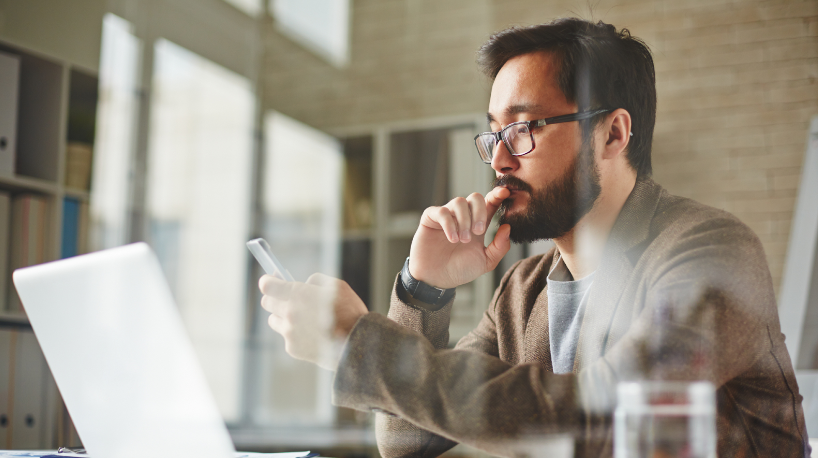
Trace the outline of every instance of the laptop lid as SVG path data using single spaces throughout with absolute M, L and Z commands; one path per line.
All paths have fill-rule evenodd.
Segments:
M 156 257 L 147 244 L 138 243 L 14 271 L 13 280 L 38 341 L 85 448 L 92 457 L 118 458 L 194 456 L 198 458 L 232 458 L 235 454 L 231 440 L 208 386 Z

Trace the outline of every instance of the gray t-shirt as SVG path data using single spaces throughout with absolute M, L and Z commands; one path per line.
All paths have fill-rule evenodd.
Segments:
M 550 348 L 553 370 L 555 374 L 566 373 L 571 373 L 573 369 L 580 328 L 587 298 L 594 277 L 593 273 L 575 282 L 561 258 L 557 265 L 549 274 L 547 278 L 547 288 Z

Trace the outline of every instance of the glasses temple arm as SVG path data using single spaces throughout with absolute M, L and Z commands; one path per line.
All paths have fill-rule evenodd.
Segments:
M 587 119 L 600 114 L 613 111 L 609 109 L 600 109 L 596 110 L 575 113 L 548 118 L 536 121 L 536 126 L 539 127 L 549 124 L 561 123 Z

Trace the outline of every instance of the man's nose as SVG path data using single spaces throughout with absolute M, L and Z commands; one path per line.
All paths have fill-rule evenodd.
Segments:
M 495 145 L 492 157 L 491 166 L 495 171 L 501 174 L 506 174 L 515 171 L 519 166 L 519 162 L 518 158 L 512 155 L 502 140 Z

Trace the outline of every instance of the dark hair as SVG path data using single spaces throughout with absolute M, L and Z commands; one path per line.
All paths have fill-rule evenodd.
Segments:
M 561 18 L 549 23 L 525 27 L 513 27 L 494 34 L 478 51 L 478 63 L 482 71 L 493 80 L 507 61 L 517 56 L 539 51 L 552 52 L 559 64 L 557 82 L 561 90 L 569 101 L 577 104 L 580 111 L 596 108 L 625 109 L 632 116 L 632 135 L 627 152 L 627 159 L 640 178 L 651 175 L 651 146 L 655 121 L 656 105 L 655 71 L 650 50 L 642 40 L 631 36 L 627 28 L 617 32 L 615 26 L 601 22 L 595 23 L 576 18 Z M 600 121 L 601 117 L 597 117 L 589 127 Z

